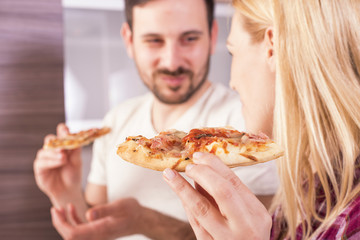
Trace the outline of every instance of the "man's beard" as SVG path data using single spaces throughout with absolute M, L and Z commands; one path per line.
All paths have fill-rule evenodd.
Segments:
M 174 71 L 170 71 L 167 69 L 159 69 L 154 72 L 151 77 L 151 82 L 153 85 L 146 84 L 147 86 L 153 93 L 160 102 L 167 104 L 180 104 L 185 102 L 189 100 L 205 82 L 207 78 L 209 70 L 210 60 L 209 56 L 207 61 L 200 71 L 196 77 L 193 71 L 180 67 Z M 164 95 L 162 90 L 166 85 L 162 82 L 158 83 L 157 79 L 160 79 L 160 77 L 167 77 L 165 76 L 174 77 L 185 77 L 188 79 L 178 86 L 166 86 L 167 90 L 169 90 L 174 93 L 174 95 L 168 96 Z M 189 84 L 186 90 L 183 94 L 179 95 L 175 98 L 175 94 L 183 88 L 183 86 Z M 195 78 L 201 78 L 201 81 L 195 85 Z

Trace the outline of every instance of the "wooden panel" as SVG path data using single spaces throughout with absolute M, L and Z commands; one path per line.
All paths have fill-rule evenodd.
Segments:
M 50 205 L 47 197 L 39 191 L 35 184 L 33 174 L 31 173 L 23 173 L 9 172 L 0 174 L 0 189 L 1 193 L 0 198 L 1 205 L 0 218 L 0 239 L 49 239 L 61 239 L 52 227 L 50 219 Z
M 47 197 L 39 191 L 35 183 L 32 168 L 37 149 L 41 147 L 43 137 L 48 133 L 54 131 L 57 123 L 64 121 L 63 80 L 63 29 L 61 0 L 0 0 L 0 193 L 0 239 L 28 239 L 32 240 L 51 239 L 61 239 L 52 226 L 49 211 L 51 206 Z

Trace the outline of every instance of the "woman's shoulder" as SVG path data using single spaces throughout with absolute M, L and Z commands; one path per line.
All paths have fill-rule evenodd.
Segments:
M 358 196 L 352 200 L 348 206 L 341 212 L 335 220 L 329 227 L 329 228 L 320 235 L 318 239 L 360 239 L 360 193 Z

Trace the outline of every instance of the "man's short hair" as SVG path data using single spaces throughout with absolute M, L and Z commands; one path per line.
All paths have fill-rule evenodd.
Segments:
M 129 25 L 131 30 L 132 30 L 133 26 L 133 8 L 136 6 L 145 4 L 153 0 L 125 0 L 125 6 L 126 20 Z M 214 0 L 204 0 L 206 4 L 207 13 L 207 17 L 209 29 L 209 32 L 211 32 L 212 25 L 214 17 Z

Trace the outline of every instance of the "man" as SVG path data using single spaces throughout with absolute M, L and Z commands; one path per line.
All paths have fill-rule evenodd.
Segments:
M 220 85 L 211 84 L 207 78 L 210 56 L 215 50 L 218 26 L 213 19 L 213 0 L 126 0 L 127 23 L 123 24 L 122 33 L 129 56 L 133 58 L 142 80 L 152 92 L 143 96 L 126 101 L 109 112 L 104 120 L 104 125 L 112 128 L 112 133 L 96 141 L 94 145 L 94 156 L 84 196 L 81 190 L 81 164 L 80 149 L 69 151 L 60 151 L 39 150 L 34 166 L 35 176 L 40 189 L 48 195 L 54 206 L 51 211 L 54 226 L 65 239 L 111 239 L 132 235 L 137 239 L 141 239 L 140 235 L 157 239 L 193 239 L 194 235 L 187 221 L 180 202 L 163 180 L 161 173 L 133 165 L 120 159 L 116 154 L 116 145 L 122 142 L 129 135 L 141 135 L 151 137 L 164 130 L 172 128 L 187 131 L 194 127 L 231 125 L 239 130 L 243 130 L 243 123 L 238 95 Z M 267 205 L 277 187 L 276 171 L 272 163 L 235 169 L 238 175 L 261 200 Z M 59 124 L 57 131 L 60 136 L 69 132 L 64 124 Z M 53 136 L 47 136 L 46 141 Z

